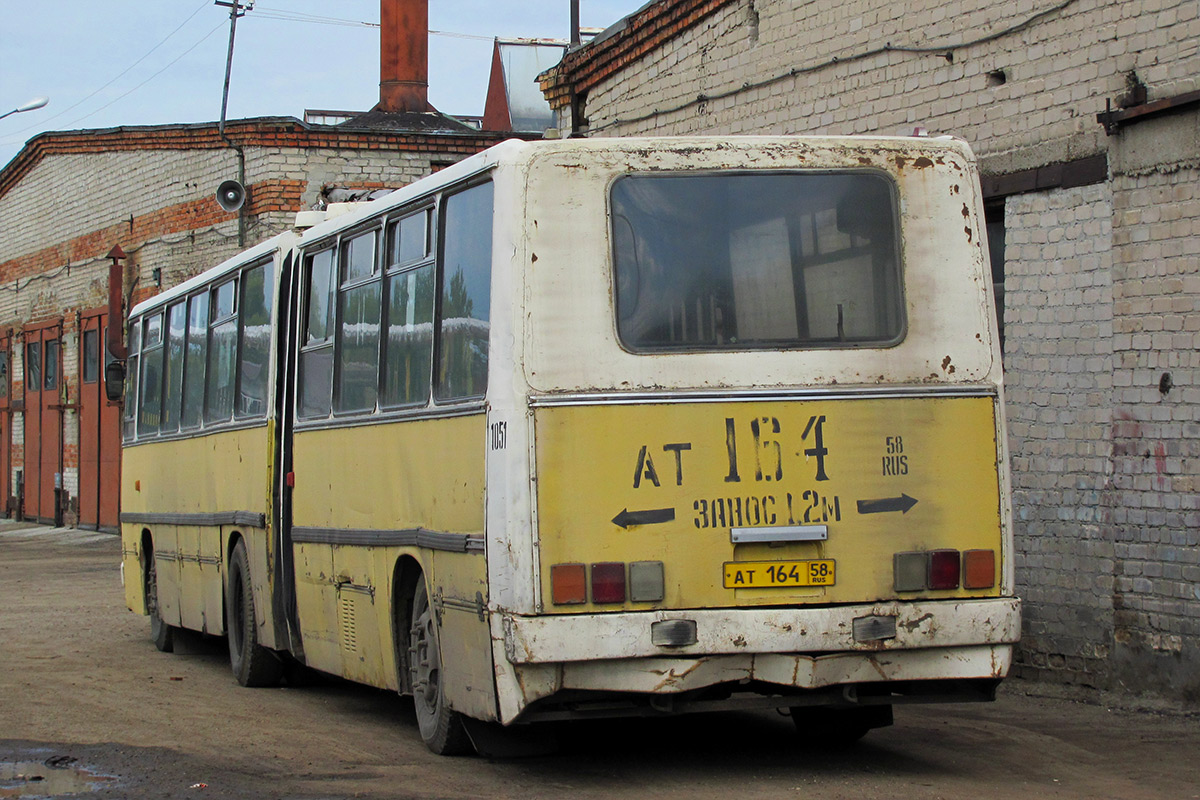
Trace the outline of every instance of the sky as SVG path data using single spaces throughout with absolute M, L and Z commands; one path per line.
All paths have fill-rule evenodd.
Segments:
M 0 167 L 15 157 L 28 139 L 45 130 L 99 129 L 120 126 L 203 122 L 219 120 L 229 35 L 229 8 L 207 0 L 0 0 L 0 114 L 41 95 L 51 98 L 46 107 L 0 119 Z M 303 117 L 305 109 L 369 110 L 379 98 L 379 0 L 258 0 L 237 23 L 227 119 L 263 116 Z M 429 0 L 429 102 L 447 114 L 483 115 L 493 37 L 569 38 L 570 0 Z M 648 0 L 581 0 L 581 26 L 603 28 L 643 6 Z

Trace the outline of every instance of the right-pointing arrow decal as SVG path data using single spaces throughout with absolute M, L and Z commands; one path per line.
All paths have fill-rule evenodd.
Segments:
M 918 501 L 914 498 L 902 493 L 899 497 L 865 500 L 857 500 L 857 509 L 859 514 L 885 513 L 899 511 L 906 514 Z

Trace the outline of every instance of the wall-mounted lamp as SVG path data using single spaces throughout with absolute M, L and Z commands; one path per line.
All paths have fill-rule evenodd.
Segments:
M 161 268 L 153 268 L 151 276 L 155 286 L 160 289 L 162 285 L 162 272 Z

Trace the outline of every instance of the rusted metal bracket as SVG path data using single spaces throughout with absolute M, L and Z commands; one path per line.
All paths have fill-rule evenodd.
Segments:
M 1161 115 L 1196 105 L 1200 105 L 1200 90 L 1126 108 L 1112 109 L 1110 100 L 1106 102 L 1106 111 L 1097 114 L 1097 121 L 1104 126 L 1107 135 L 1111 136 L 1116 134 L 1122 125 Z

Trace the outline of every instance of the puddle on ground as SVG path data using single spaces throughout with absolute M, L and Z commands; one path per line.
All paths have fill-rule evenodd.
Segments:
M 0 762 L 0 798 L 52 798 L 86 793 L 98 790 L 114 780 L 114 776 L 104 775 L 79 764 L 71 757 L 56 756 L 42 761 L 32 761 Z

